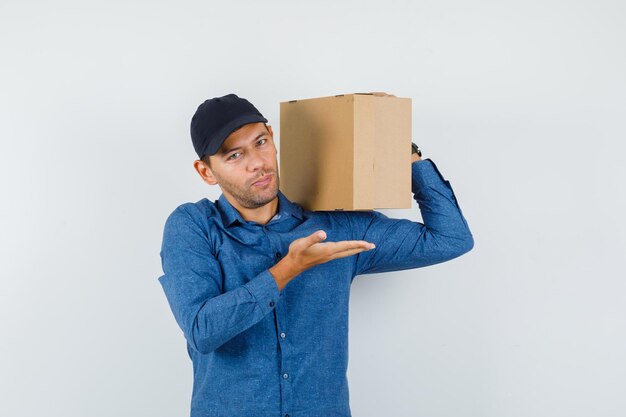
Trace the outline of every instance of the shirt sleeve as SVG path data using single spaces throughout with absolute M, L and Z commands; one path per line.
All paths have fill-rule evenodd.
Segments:
M 242 286 L 226 292 L 222 291 L 222 270 L 211 249 L 211 243 L 202 226 L 194 221 L 187 212 L 179 207 L 168 218 L 165 224 L 161 252 L 162 267 L 164 274 L 159 279 L 173 314 L 185 337 L 190 346 L 201 353 L 209 353 L 240 333 L 257 323 L 273 309 L 279 297 L 279 289 L 269 270 L 265 270 Z
M 355 261 L 355 275 L 393 271 L 422 267 L 443 262 L 460 256 L 473 248 L 474 242 L 472 234 L 459 206 L 449 181 L 445 180 L 434 163 L 429 159 L 412 162 L 412 192 L 417 203 L 424 223 L 414 222 L 407 219 L 392 219 L 379 212 L 359 212 L 349 218 L 354 232 L 354 239 L 375 243 L 375 249 L 359 253 Z

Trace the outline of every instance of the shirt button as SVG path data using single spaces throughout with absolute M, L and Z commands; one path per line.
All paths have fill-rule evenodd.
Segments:
M 279 259 L 282 257 L 282 254 L 279 252 L 276 252 L 275 256 L 278 260 Z
M 289 377 L 288 373 L 284 373 L 283 375 L 283 379 L 288 379 Z
M 286 338 L 286 335 L 283 331 L 281 334 L 280 332 L 280 336 L 283 340 L 284 339 Z
M 269 305 L 270 307 L 274 307 L 275 306 L 275 302 L 274 301 L 270 301 Z

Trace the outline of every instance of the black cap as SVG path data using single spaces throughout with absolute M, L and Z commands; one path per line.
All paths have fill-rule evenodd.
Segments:
M 204 101 L 197 109 L 191 121 L 191 136 L 194 148 L 200 159 L 207 155 L 214 155 L 220 148 L 225 140 L 233 131 L 246 124 L 260 122 L 267 123 L 267 120 L 249 101 L 234 94 L 229 94 L 221 97 L 217 97 Z

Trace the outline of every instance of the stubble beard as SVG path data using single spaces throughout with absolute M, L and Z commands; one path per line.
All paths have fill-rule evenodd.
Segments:
M 268 171 L 264 174 L 272 174 L 274 178 L 272 188 L 262 189 L 252 185 L 248 187 L 241 187 L 224 179 L 214 172 L 214 174 L 221 188 L 231 194 L 236 201 L 243 207 L 250 209 L 261 207 L 269 203 L 277 196 L 279 188 L 279 178 L 277 172 Z

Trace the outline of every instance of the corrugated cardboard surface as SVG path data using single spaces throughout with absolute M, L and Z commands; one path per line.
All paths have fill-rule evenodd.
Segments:
M 368 94 L 349 94 L 343 95 L 291 101 L 280 103 L 280 190 L 291 200 L 310 210 L 371 210 L 377 208 L 411 208 L 410 148 L 411 140 L 411 98 L 381 97 Z

